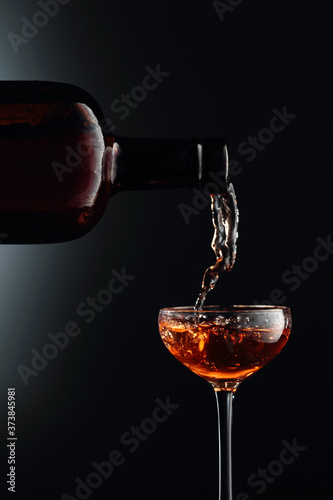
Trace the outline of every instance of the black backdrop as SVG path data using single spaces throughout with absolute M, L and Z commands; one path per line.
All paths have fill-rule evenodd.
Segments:
M 294 325 L 289 343 L 274 362 L 245 382 L 236 393 L 233 426 L 234 495 L 236 500 L 276 499 L 307 495 L 321 499 L 330 489 L 330 451 L 329 402 L 332 388 L 330 378 L 330 334 L 332 250 L 331 203 L 331 40 L 332 6 L 328 0 L 278 1 L 202 1 L 82 1 L 45 2 L 23 1 L 1 3 L 0 30 L 0 78 L 64 81 L 84 88 L 96 98 L 117 135 L 159 137 L 224 136 L 228 143 L 240 213 L 238 256 L 233 272 L 222 278 L 207 303 L 249 303 L 272 299 L 291 306 Z M 112 199 L 102 220 L 91 233 L 77 241 L 49 246 L 0 246 L 1 404 L 1 499 L 7 495 L 7 387 L 16 387 L 16 498 L 53 499 L 88 498 L 203 499 L 217 498 L 217 436 L 215 399 L 211 387 L 175 361 L 161 343 L 157 328 L 157 314 L 162 306 L 194 304 L 204 269 L 214 261 L 210 244 L 212 233 L 209 210 L 200 210 L 186 223 L 179 209 L 180 202 L 193 207 L 193 192 L 187 190 L 121 193 Z M 18 366 L 32 367 L 33 349 L 40 353 L 50 341 L 49 335 L 64 331 L 69 322 L 76 322 L 81 332 L 46 365 L 23 381 Z M 135 278 L 87 323 L 76 308 L 107 286 L 112 270 L 123 270 Z M 115 100 L 134 91 L 147 73 L 147 66 L 165 72 L 162 82 L 126 114 L 115 110 Z M 27 36 L 15 44 L 9 33 L 21 35 L 26 21 L 22 17 L 46 25 L 23 33 Z M 104 478 L 97 472 L 96 465 L 112 459 L 118 465 L 104 467 Z M 49 17 L 37 15 L 43 3 L 51 8 Z M 131 435 L 139 425 L 146 431 L 135 439 Z M 168 410 L 155 410 L 160 402 L 174 405 Z M 169 417 L 154 424 L 151 415 Z M 283 122 L 272 118 L 283 113 Z

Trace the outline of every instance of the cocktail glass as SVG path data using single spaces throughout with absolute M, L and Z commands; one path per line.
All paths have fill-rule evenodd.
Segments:
M 227 307 L 207 306 L 200 311 L 195 310 L 191 307 L 178 307 L 164 308 L 160 310 L 158 319 L 160 335 L 165 345 L 174 357 L 196 374 L 205 379 L 213 386 L 217 402 L 219 447 L 219 500 L 232 500 L 232 470 L 231 447 L 232 403 L 235 391 L 241 382 L 267 364 L 282 350 L 289 338 L 291 326 L 291 313 L 289 307 L 275 306 L 236 305 Z

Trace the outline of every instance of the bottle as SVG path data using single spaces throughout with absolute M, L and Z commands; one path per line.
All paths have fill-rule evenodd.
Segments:
M 32 81 L 2 81 L 0 87 L 0 243 L 46 243 L 68 241 L 82 236 L 95 226 L 105 210 L 111 196 L 122 190 L 205 186 L 211 172 L 218 174 L 221 191 L 228 186 L 228 165 L 226 145 L 224 139 L 210 138 L 199 140 L 124 138 L 104 135 L 100 125 L 103 115 L 98 105 L 90 95 L 76 86 L 60 83 Z

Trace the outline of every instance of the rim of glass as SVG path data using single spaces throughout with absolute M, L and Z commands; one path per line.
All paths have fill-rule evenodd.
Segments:
M 241 313 L 242 312 L 250 313 L 257 312 L 273 312 L 279 310 L 286 312 L 290 311 L 290 308 L 287 306 L 273 305 L 232 305 L 226 306 L 212 305 L 204 306 L 202 310 L 195 310 L 193 306 L 180 306 L 160 308 L 160 312 L 170 312 L 192 314 L 212 313 L 214 314 L 218 313 L 235 312 Z

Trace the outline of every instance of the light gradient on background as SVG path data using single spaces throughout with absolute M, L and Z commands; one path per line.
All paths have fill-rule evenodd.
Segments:
M 293 292 L 280 280 L 284 272 L 313 254 L 317 236 L 326 238 L 331 230 L 331 119 L 327 106 L 330 96 L 327 57 L 330 6 L 320 2 L 243 2 L 221 23 L 211 2 L 104 2 L 72 0 L 15 55 L 7 38 L 8 31 L 20 32 L 22 15 L 31 18 L 38 8 L 38 1 L 2 2 L 0 21 L 0 80 L 51 80 L 76 84 L 92 94 L 116 126 L 116 135 L 156 137 L 226 136 L 231 157 L 241 165 L 241 173 L 233 178 L 240 210 L 239 245 L 235 269 L 218 284 L 211 302 L 235 303 L 267 300 L 273 289 L 282 288 L 294 317 L 294 326 L 285 353 L 240 389 L 234 423 L 235 485 L 254 497 L 246 482 L 250 474 L 274 460 L 283 440 L 296 440 L 308 450 L 267 489 L 267 498 L 275 500 L 292 491 L 319 497 L 318 480 L 328 489 L 328 472 L 325 399 L 331 382 L 325 368 L 323 335 L 330 330 L 330 299 L 326 286 L 333 258 L 327 260 Z M 137 453 L 128 454 L 124 466 L 94 493 L 93 499 L 141 497 L 154 500 L 215 498 L 217 460 L 214 398 L 207 387 L 170 358 L 160 341 L 156 324 L 159 307 L 194 303 L 204 269 L 214 261 L 210 245 L 212 231 L 209 210 L 203 210 L 186 225 L 179 210 L 179 203 L 193 204 L 193 192 L 179 191 L 121 193 L 113 198 L 97 228 L 80 240 L 62 244 L 37 246 L 0 246 L 0 383 L 3 396 L 8 386 L 17 386 L 19 452 L 18 499 L 59 500 L 64 492 L 74 495 L 76 477 L 86 478 L 93 461 L 102 461 L 112 449 L 118 449 L 122 433 L 151 415 L 156 397 L 169 397 L 181 406 L 178 412 L 142 444 Z M 50 333 L 61 332 L 68 321 L 79 321 L 83 332 L 25 387 L 17 371 L 18 364 L 29 365 L 32 349 L 42 350 Z M 77 305 L 106 286 L 112 269 L 123 269 L 136 278 L 89 325 L 76 315 Z M 111 110 L 111 103 L 141 83 L 147 65 L 157 66 L 171 75 L 123 120 Z M 268 125 L 273 109 L 285 107 L 298 118 L 249 162 L 239 151 L 239 144 Z M 322 365 L 319 385 L 307 368 L 313 355 Z M 320 416 L 309 400 L 312 393 L 320 400 Z M 0 401 L 1 422 L 6 422 L 5 396 Z M 1 470 L 6 470 L 6 450 L 0 448 Z M 201 474 L 196 474 L 199 459 Z

